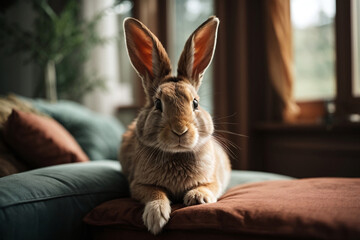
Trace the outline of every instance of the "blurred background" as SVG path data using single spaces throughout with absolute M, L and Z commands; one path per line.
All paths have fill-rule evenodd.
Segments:
M 144 102 L 144 96 L 140 80 L 131 66 L 125 48 L 122 23 L 125 18 L 130 16 L 140 19 L 163 43 L 175 67 L 187 37 L 212 14 L 220 18 L 217 47 L 211 67 L 207 71 L 200 91 L 201 105 L 212 114 L 217 130 L 216 134 L 231 150 L 233 168 L 274 172 L 299 177 L 341 176 L 346 177 L 360 177 L 360 1 L 356 0 L 130 0 L 20 0 L 14 1 L 2 0 L 0 12 L 0 95 L 12 93 L 31 98 L 44 98 L 54 102 L 65 99 L 78 102 L 95 111 L 115 116 L 126 125 L 134 118 Z

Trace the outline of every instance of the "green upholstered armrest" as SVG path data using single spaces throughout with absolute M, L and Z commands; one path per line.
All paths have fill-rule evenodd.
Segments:
M 82 222 L 82 218 L 97 205 L 108 200 L 128 196 L 128 185 L 126 179 L 121 173 L 120 165 L 117 161 L 103 160 L 92 162 L 58 165 L 12 175 L 6 177 L 0 178 L 0 238 L 5 240 L 10 239 L 14 240 L 19 239 L 83 239 L 86 233 L 85 225 Z
M 243 184 L 255 182 L 267 181 L 272 180 L 287 180 L 294 179 L 294 178 L 287 176 L 278 174 L 255 171 L 253 171 L 233 170 L 231 174 L 231 176 L 229 184 L 227 188 L 227 190 L 238 185 Z

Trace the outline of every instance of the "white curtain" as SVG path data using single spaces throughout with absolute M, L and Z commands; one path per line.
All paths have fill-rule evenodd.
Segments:
M 130 84 L 120 84 L 120 67 L 117 41 L 113 40 L 108 43 L 97 47 L 93 49 L 91 57 L 84 70 L 89 74 L 95 71 L 105 82 L 106 90 L 98 89 L 86 95 L 83 100 L 83 104 L 91 109 L 104 114 L 113 114 L 117 107 L 121 105 L 128 105 L 132 103 L 132 92 Z M 109 10 L 109 13 L 104 16 L 99 23 L 97 30 L 99 35 L 106 38 L 111 38 L 115 36 L 119 33 L 119 26 L 117 19 L 117 15 Z M 82 14 L 85 19 L 91 19 L 100 11 L 111 6 L 114 2 L 114 0 L 82 0 Z
M 290 14 L 290 0 L 266 0 L 267 20 L 266 30 L 267 38 L 267 50 L 268 66 L 270 78 L 275 90 L 284 104 L 284 108 L 282 111 L 282 117 L 284 122 L 296 122 L 301 110 L 296 103 L 293 94 L 294 79 L 293 78 L 293 64 L 292 41 L 292 30 Z

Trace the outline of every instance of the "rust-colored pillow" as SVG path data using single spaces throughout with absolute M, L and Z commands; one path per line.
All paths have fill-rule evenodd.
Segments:
M 88 214 L 84 219 L 87 224 L 92 225 L 92 229 L 95 239 L 208 239 L 296 239 L 300 238 L 321 239 L 360 239 L 360 179 L 330 178 L 313 178 L 315 179 L 291 180 L 271 181 L 241 185 L 231 189 L 220 198 L 217 203 L 184 207 L 180 205 L 171 206 L 173 209 L 170 220 L 161 233 L 156 238 L 146 231 L 141 219 L 143 205 L 129 198 L 112 200 L 97 207 Z
M 27 113 L 17 110 L 13 110 L 5 124 L 3 130 L 5 142 L 10 146 L 23 162 L 34 168 L 38 168 L 53 165 L 68 163 L 90 161 L 86 155 L 76 141 L 70 134 L 70 133 L 54 120 L 48 117 L 38 115 L 31 113 Z
M 13 109 L 20 110 L 24 112 L 31 112 L 41 116 L 41 113 L 34 109 L 30 104 L 26 102 L 21 100 L 14 95 L 11 94 L 5 97 L 0 97 L 0 177 L 2 177 L 16 173 L 28 170 L 30 168 L 14 156 L 14 154 L 5 143 L 3 139 L 3 128 L 4 124 L 7 120 Z

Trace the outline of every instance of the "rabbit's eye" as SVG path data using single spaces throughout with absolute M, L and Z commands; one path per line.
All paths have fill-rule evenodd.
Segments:
M 160 99 L 156 99 L 155 102 L 155 108 L 158 110 L 162 111 L 162 104 Z
M 198 109 L 198 102 L 195 98 L 193 101 L 193 106 L 194 110 Z

